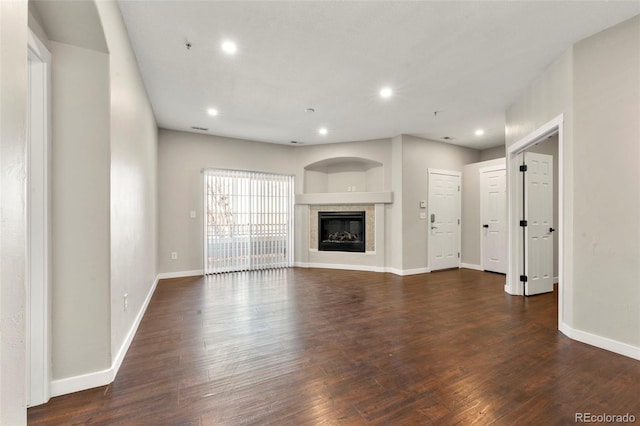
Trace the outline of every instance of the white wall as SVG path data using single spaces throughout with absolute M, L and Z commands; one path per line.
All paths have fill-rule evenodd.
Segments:
M 346 185 L 356 185 L 358 191 L 369 189 L 369 179 L 378 191 L 394 191 L 394 203 L 384 206 L 385 244 L 375 249 L 384 251 L 385 266 L 396 272 L 426 270 L 428 261 L 426 220 L 419 219 L 419 201 L 427 198 L 427 168 L 435 168 L 461 171 L 464 165 L 478 160 L 480 151 L 404 135 L 397 138 L 310 146 L 284 146 L 160 129 L 159 135 L 158 172 L 159 204 L 158 251 L 159 273 L 197 272 L 202 270 L 202 168 L 213 167 L 274 172 L 297 175 L 296 193 L 309 192 L 347 192 Z M 334 170 L 330 174 L 305 170 L 307 166 L 323 160 L 344 157 L 364 158 L 382 164 L 365 173 Z M 304 263 L 307 257 L 302 251 L 308 248 L 308 207 L 296 206 L 296 247 L 295 260 Z M 189 216 L 191 209 L 197 212 L 197 218 L 192 220 Z M 170 260 L 171 252 L 178 252 L 178 260 Z M 310 181 L 303 184 L 302 179 L 305 175 Z
M 574 221 L 574 328 L 635 347 L 635 356 L 640 359 L 640 124 L 640 15 L 576 44 L 574 48 L 574 183 L 573 187 L 575 212 Z
M 640 359 L 640 208 L 640 146 L 640 77 L 640 17 L 635 17 L 576 44 L 558 59 L 507 111 L 507 147 L 556 116 L 564 114 L 563 170 L 565 178 L 560 183 L 563 193 L 564 209 L 558 213 L 563 219 L 564 257 L 560 259 L 565 268 L 559 282 L 564 292 L 561 302 L 564 314 L 559 327 L 571 337 Z
M 294 175 L 297 171 L 294 148 L 287 146 L 160 129 L 158 137 L 158 273 L 164 273 L 203 270 L 203 248 L 204 234 L 202 213 L 203 209 L 203 181 L 202 168 L 222 168 L 260 171 Z M 178 252 L 178 260 L 171 260 L 170 252 Z M 189 218 L 192 210 L 198 215 L 195 219 Z M 300 192 L 300 182 L 296 181 L 296 192 Z
M 156 208 L 157 126 L 119 8 L 116 2 L 103 0 L 96 3 L 109 49 L 110 107 L 110 274 L 111 357 L 113 363 L 136 319 L 154 283 L 156 275 Z M 124 308 L 124 294 L 128 295 L 128 308 Z
M 135 326 L 136 320 L 155 281 L 156 273 L 156 209 L 157 126 L 116 1 L 106 0 L 99 2 L 64 2 L 58 3 L 34 2 L 29 22 L 38 36 L 50 47 L 52 55 L 52 128 L 53 280 L 52 333 L 53 395 L 108 383 L 116 372 Z M 92 23 L 79 29 L 67 30 L 74 20 Z M 128 306 L 125 311 L 123 296 L 128 293 Z
M 42 19 L 39 14 L 38 10 L 34 6 L 33 1 L 30 1 L 29 4 L 28 27 L 44 45 L 50 52 L 49 39 L 45 31 L 42 27 L 41 23 Z
M 485 161 L 502 158 L 505 158 L 506 153 L 505 146 L 501 145 L 496 147 L 485 149 L 480 152 L 480 161 Z
M 26 425 L 25 306 L 25 253 L 26 227 L 25 216 L 26 138 L 27 60 L 27 3 L 19 1 L 0 1 L 0 206 L 0 291 L 0 366 L 0 425 Z
M 107 54 L 88 49 L 51 41 L 52 65 L 52 177 L 53 305 L 52 310 L 53 380 L 61 379 L 110 368 L 109 302 L 110 270 L 110 208 L 109 199 L 110 175 L 110 126 L 109 59 Z
M 425 219 L 420 219 L 418 215 L 426 210 L 419 207 L 420 200 L 428 200 L 428 169 L 431 168 L 462 172 L 464 165 L 478 161 L 480 156 L 478 150 L 452 145 L 411 136 L 403 135 L 402 140 L 403 157 L 402 168 L 402 208 L 403 258 L 402 270 L 409 270 L 428 268 L 428 255 L 429 221 Z

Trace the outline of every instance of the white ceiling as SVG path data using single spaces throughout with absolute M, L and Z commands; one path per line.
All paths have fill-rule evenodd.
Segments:
M 385 138 L 407 133 L 439 141 L 449 135 L 452 143 L 480 149 L 504 144 L 504 110 L 550 63 L 575 42 L 640 13 L 640 1 L 514 1 L 344 2 L 291 1 L 277 2 L 159 1 L 119 0 L 120 6 L 160 128 L 190 131 L 193 125 L 210 129 L 204 133 L 267 142 L 289 144 L 292 140 L 313 144 Z M 219 46 L 226 37 L 239 44 L 236 56 L 224 55 Z M 394 97 L 383 101 L 377 94 L 383 84 L 393 87 Z M 221 113 L 215 118 L 205 112 L 211 106 Z M 486 129 L 483 138 L 473 135 L 476 128 Z M 320 126 L 329 128 L 326 137 L 317 134 Z M 305 113 L 307 107 L 315 108 L 316 113 Z M 186 40 L 193 46 L 187 51 Z

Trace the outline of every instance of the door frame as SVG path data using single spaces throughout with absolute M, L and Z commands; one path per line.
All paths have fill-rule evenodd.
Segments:
M 505 292 L 514 295 L 524 295 L 524 289 L 518 275 L 524 274 L 522 262 L 522 234 L 519 224 L 521 212 L 521 185 L 518 185 L 520 171 L 517 156 L 530 147 L 552 135 L 558 134 L 558 225 L 558 325 L 560 329 L 565 322 L 565 314 L 571 316 L 571 312 L 565 312 L 565 300 L 569 295 L 573 284 L 565 272 L 565 248 L 571 249 L 571 241 L 567 237 L 564 222 L 565 163 L 564 154 L 565 147 L 564 132 L 564 114 L 560 114 L 531 133 L 513 144 L 507 148 L 508 207 L 508 259 L 507 282 L 505 286 Z
M 482 186 L 482 179 L 483 173 L 504 170 L 505 172 L 505 178 L 508 178 L 506 161 L 505 159 L 505 163 L 501 165 L 487 166 L 479 169 L 479 182 Z M 480 252 L 481 260 L 480 265 L 483 270 L 486 270 L 484 255 L 484 235 L 481 230 Z M 481 186 L 480 198 L 480 222 L 481 226 L 485 223 L 484 219 L 483 198 L 483 189 Z M 506 226 L 505 227 L 506 239 L 507 245 L 509 240 L 508 223 L 508 188 L 505 195 L 507 206 L 507 211 L 505 211 Z M 505 259 L 508 268 L 509 261 L 508 256 Z M 507 247 L 504 248 L 508 251 Z
M 428 168 L 427 173 L 427 192 L 428 190 L 427 199 L 428 201 L 427 218 L 428 251 L 428 265 L 427 269 L 432 272 L 433 268 L 433 258 L 432 258 L 434 251 L 432 250 L 433 244 L 433 240 L 431 236 L 430 228 L 431 224 L 430 219 L 432 211 L 431 194 L 429 190 L 431 181 L 431 174 L 438 174 L 458 177 L 459 185 L 457 208 L 457 214 L 459 219 L 458 228 L 458 239 L 457 243 L 458 251 L 460 254 L 458 258 L 458 268 L 460 268 L 462 256 L 461 239 L 461 223 L 462 219 L 461 214 L 461 202 L 462 198 L 461 194 L 462 190 L 462 172 L 458 171 L 444 170 L 440 169 Z
M 28 97 L 27 156 L 26 211 L 27 216 L 26 283 L 26 326 L 27 406 L 39 405 L 47 402 L 51 395 L 50 389 L 51 377 L 51 314 L 52 298 L 51 285 L 52 281 L 51 196 L 51 54 L 46 47 L 33 32 L 29 30 L 28 41 Z

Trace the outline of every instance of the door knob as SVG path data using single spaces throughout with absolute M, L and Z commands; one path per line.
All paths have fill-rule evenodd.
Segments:
M 555 231 L 555 229 L 553 228 L 549 228 L 549 232 L 551 233 Z
M 489 228 L 489 225 L 488 224 L 484 224 L 483 227 L 484 228 Z
M 431 229 L 439 229 L 437 227 L 433 226 L 431 226 Z

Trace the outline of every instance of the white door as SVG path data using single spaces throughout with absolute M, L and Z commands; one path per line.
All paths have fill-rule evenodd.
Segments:
M 506 274 L 507 270 L 507 225 L 506 174 L 506 167 L 501 166 L 492 168 L 484 168 L 480 170 L 481 212 L 482 267 L 484 270 Z
M 428 222 L 429 230 L 429 264 L 431 271 L 435 270 L 459 267 L 460 257 L 459 249 L 460 241 L 460 172 L 429 170 L 428 180 L 429 200 Z
M 525 287 L 526 295 L 531 295 L 549 292 L 553 291 L 553 237 L 551 233 L 555 231 L 553 221 L 553 157 L 550 155 L 534 153 L 524 153 L 524 162 L 527 170 L 522 174 L 524 178 L 524 203 L 526 226 L 523 226 L 525 242 L 524 275 L 526 276 Z

